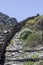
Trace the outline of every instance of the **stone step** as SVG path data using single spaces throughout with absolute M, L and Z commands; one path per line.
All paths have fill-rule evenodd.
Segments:
M 27 61 L 39 62 L 40 60 L 43 60 L 43 47 L 38 47 L 38 48 L 36 47 L 36 48 L 29 48 L 29 49 L 28 48 L 24 49 L 23 44 L 22 44 L 22 41 L 21 42 L 20 41 L 18 41 L 19 39 L 18 39 L 18 35 L 19 33 L 16 33 L 15 36 L 13 37 L 13 44 L 10 44 L 6 47 L 6 50 L 5 50 L 5 65 L 13 65 L 14 64 L 14 65 L 19 65 L 20 64 L 20 65 L 23 65 L 24 62 L 27 62 Z M 38 57 L 34 58 L 31 57 L 35 55 L 38 55 Z M 22 61 L 23 63 L 21 63 Z M 17 63 L 18 62 L 18 64 Z M 20 62 L 20 63 L 19 63 Z
M 2 36 L 0 36 L 0 39 L 4 37 Z
M 1 40 L 0 38 L 0 42 L 4 42 L 6 40 L 2 38 Z
M 24 58 L 18 59 L 14 58 L 11 58 L 7 59 L 4 60 L 8 61 L 12 61 L 10 62 L 15 61 L 22 62 L 31 61 L 36 62 L 42 60 L 43 60 L 43 59 L 37 58 L 34 59 L 30 58 Z
M 4 44 L 5 43 L 0 41 L 0 45 Z
M 0 35 L 1 36 L 5 36 L 9 35 L 9 33 L 5 33 L 7 34 L 3 33 L 1 34 Z
M 43 49 L 42 49 L 37 50 L 39 49 L 34 50 L 36 49 L 32 50 L 33 49 L 29 50 L 25 50 L 21 49 L 23 50 L 18 49 L 20 50 L 16 49 L 15 51 L 15 47 L 12 51 L 12 49 L 7 50 L 9 49 L 4 50 L 7 52 L 39 52 L 39 51 L 43 52 Z
M 23 61 L 22 63 L 20 62 L 7 62 L 3 65 L 23 65 Z
M 12 59 L 10 58 L 14 59 L 12 58 L 17 59 L 23 58 L 21 59 L 28 58 L 32 58 L 32 56 L 36 56 L 36 57 L 41 59 L 42 57 L 43 59 L 43 52 L 38 52 L 40 51 L 36 52 L 21 52 L 23 53 L 19 52 L 21 53 L 17 52 L 6 52 L 5 55 L 6 59 Z

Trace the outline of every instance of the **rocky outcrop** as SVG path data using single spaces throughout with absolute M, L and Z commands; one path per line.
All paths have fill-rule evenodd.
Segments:
M 21 40 L 20 42 L 19 37 L 19 33 L 21 32 L 17 32 L 13 38 L 12 39 L 9 45 L 7 46 L 5 52 L 6 50 L 5 57 L 5 64 L 3 65 L 9 65 L 7 64 L 12 65 L 10 64 L 14 65 L 12 64 L 19 65 L 23 65 L 27 62 L 31 62 L 30 61 L 38 65 L 37 63 L 40 63 L 40 61 L 43 61 L 43 46 L 40 46 L 40 45 L 36 47 L 30 48 L 28 46 L 26 47 L 27 46 L 24 47 L 23 43 L 25 43 Z
M 42 65 L 43 63 L 43 49 L 42 36 L 42 18 L 43 20 L 42 16 L 34 16 L 30 18 L 28 18 L 24 20 L 20 23 L 19 23 L 18 27 L 19 29 L 19 25 L 21 29 L 17 32 L 11 40 L 8 46 L 6 47 L 5 52 L 5 61 L 4 65 L 9 65 L 7 64 L 12 65 L 10 64 L 14 65 L 12 64 L 17 65 L 40 65 L 41 64 Z M 22 23 L 23 21 L 23 25 Z M 21 23 L 21 27 L 20 25 Z M 24 26 L 24 24 L 25 24 L 25 25 Z M 23 27 L 22 28 L 22 26 L 23 26 Z M 27 42 L 28 42 L 28 43 L 27 44 Z
M 14 22 L 15 25 L 13 25 L 10 23 L 12 26 L 9 27 L 9 25 L 8 24 L 9 22 L 6 21 L 9 20 L 9 16 L 8 16 L 2 13 L 0 13 L 0 59 L 1 59 L 1 57 L 3 54 L 5 47 L 10 38 L 11 39 L 13 33 L 14 34 L 16 32 L 16 28 L 17 28 L 17 21 Z M 13 23 L 13 22 L 12 22 Z M 16 22 L 16 23 L 15 22 Z M 9 27 L 9 28 L 8 28 Z M 15 30 L 15 31 L 14 31 Z
M 0 65 L 4 65 L 2 64 L 7 65 L 43 65 L 43 44 L 42 39 L 43 41 L 42 36 L 42 28 L 43 16 L 40 16 L 39 14 L 35 16 L 31 17 L 28 17 L 28 18 L 24 20 L 19 23 L 17 21 L 15 18 L 12 18 L 2 13 L 0 13 L 0 18 L 1 16 L 0 20 L 1 19 L 0 21 L 3 21 L 1 22 L 0 23 L 1 23 L 0 28 L 0 34 L 1 32 L 0 37 L 0 56 L 1 62 L 0 60 Z M 3 56 L 4 54 L 4 58 Z
M 3 56 L 4 49 L 5 49 L 8 44 L 8 43 L 13 36 L 22 26 L 21 27 L 22 24 L 17 22 L 18 21 L 14 18 L 7 16 L 7 15 L 0 12 L 0 60 L 1 60 L 1 56 Z M 20 26 L 18 25 L 20 24 Z M 25 23 L 24 22 L 24 24 L 25 24 Z M 2 61 L 0 61 L 0 62 L 1 62 Z

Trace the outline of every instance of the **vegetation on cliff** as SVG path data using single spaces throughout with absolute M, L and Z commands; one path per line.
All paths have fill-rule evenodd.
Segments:
M 3 57 L 4 54 L 3 53 L 4 49 L 6 52 L 4 52 L 5 54 L 5 65 L 7 62 L 7 65 L 9 65 L 10 62 L 10 65 L 11 65 L 11 62 L 13 64 L 14 61 L 17 62 L 19 63 L 15 65 L 43 65 L 43 40 L 42 35 L 43 37 L 42 33 L 43 35 L 42 29 L 43 31 L 42 27 L 43 27 L 42 23 L 43 25 L 43 16 L 40 16 L 39 14 L 35 16 L 29 17 L 19 23 L 17 21 L 15 18 L 9 17 L 9 16 L 4 14 L 0 12 L 0 60 L 2 56 Z M 20 61 L 21 64 L 19 64 Z M 22 61 L 23 63 L 24 64 L 21 63 Z M 12 61 L 13 59 L 13 62 Z
M 21 39 L 26 43 L 23 43 L 23 45 L 33 47 L 37 46 L 42 44 L 42 26 L 43 20 L 43 16 L 36 16 L 38 17 L 34 17 L 30 19 L 29 18 L 27 22 L 26 20 L 26 24 L 21 28 L 19 35 L 19 40 L 21 40 Z

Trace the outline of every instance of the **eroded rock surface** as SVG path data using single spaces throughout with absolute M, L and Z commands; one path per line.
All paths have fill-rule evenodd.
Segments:
M 43 48 L 40 44 L 38 47 L 31 48 L 27 47 L 24 48 L 23 43 L 21 40 L 20 42 L 18 38 L 19 36 L 18 37 L 19 33 L 20 32 L 16 33 L 12 40 L 11 41 L 11 42 L 8 47 L 6 47 L 5 60 L 5 65 L 9 65 L 7 64 L 11 65 L 15 64 L 16 65 L 25 65 L 23 64 L 27 61 L 28 63 L 28 61 L 32 61 L 36 63 L 38 63 L 43 60 Z
M 5 42 L 5 44 L 7 43 L 8 44 L 8 46 L 6 46 L 6 48 L 5 48 L 5 53 L 4 53 L 5 57 L 2 57 L 5 60 L 4 65 L 43 65 L 43 38 L 42 38 L 42 34 L 43 34 L 42 29 L 43 26 L 42 26 L 42 23 L 43 23 L 43 16 L 39 16 L 38 14 L 37 16 L 30 17 L 22 21 L 21 21 L 21 23 L 17 23 L 17 26 L 14 24 L 14 18 L 12 18 L 11 19 L 9 18 L 10 21 L 11 21 L 11 22 L 8 22 L 10 26 L 8 26 L 8 24 L 7 25 L 8 27 L 5 28 L 5 30 L 3 30 L 3 33 L 5 33 L 5 34 L 7 33 L 10 34 L 8 35 L 8 38 L 6 36 L 4 40 L 5 41 L 6 38 L 6 41 L 7 41 L 7 38 L 9 41 L 8 42 Z M 12 21 L 13 21 L 13 24 L 12 25 L 16 26 L 16 28 L 14 27 L 14 28 L 10 24 L 10 23 L 12 23 Z M 0 38 L 2 38 L 2 36 L 0 35 Z M 11 36 L 13 36 L 12 39 L 10 39 L 11 38 Z M 9 30 L 10 33 L 8 33 Z M 12 32 L 12 35 L 11 35 L 11 32 Z M 14 33 L 15 30 L 16 32 Z M 8 30 L 7 32 L 6 30 Z M 13 34 L 15 34 L 15 35 L 13 35 Z M 11 28 L 11 31 L 10 28 Z M 19 30 L 17 31 L 17 30 Z M 3 62 L 3 60 L 2 61 Z M 1 64 L 2 65 L 2 63 Z M 12 19 L 13 19 L 13 20 Z M 16 23 L 16 22 L 15 22 Z M 13 28 L 13 29 L 12 29 Z M 12 31 L 13 31 L 13 32 Z M 16 34 L 15 33 L 16 33 Z M 9 36 L 10 35 L 10 36 Z M 3 36 L 4 37 L 4 36 Z M 0 40 L 1 40 L 1 39 Z M 9 39 L 10 39 L 10 40 Z M 1 55 L 0 55 L 1 56 Z
M 9 16 L 0 12 L 0 63 L 2 65 L 1 63 L 3 63 L 2 59 L 5 57 L 3 57 L 6 46 L 9 45 L 9 42 L 11 39 L 15 34 L 25 23 L 24 22 L 18 23 L 16 19 L 16 18 L 9 17 Z M 21 24 L 24 23 L 23 25 Z M 20 25 L 20 26 L 19 27 L 19 25 Z

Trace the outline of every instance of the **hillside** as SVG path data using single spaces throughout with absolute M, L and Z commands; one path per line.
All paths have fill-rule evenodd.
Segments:
M 42 26 L 43 20 L 43 16 L 38 16 L 34 17 L 26 21 L 26 23 L 21 29 L 19 35 L 19 40 L 21 40 L 25 42 L 24 44 L 23 42 L 24 46 L 26 46 L 35 47 L 39 45 L 43 45 L 42 40 Z M 33 42 L 34 42 L 34 43 L 33 44 Z
M 11 18 L 8 16 L 7 20 L 5 17 L 4 23 L 2 20 L 2 23 L 0 20 L 1 25 L 0 26 L 0 30 L 2 30 L 1 32 L 3 33 L 4 30 L 5 33 L 5 30 L 9 31 L 11 27 L 11 29 L 12 29 L 8 35 L 8 38 L 6 35 L 6 41 L 8 39 L 7 43 L 4 38 L 5 43 L 9 44 L 5 46 L 7 47 L 2 51 L 6 51 L 3 53 L 5 57 L 2 56 L 1 59 L 2 57 L 2 63 L 3 61 L 3 57 L 5 61 L 4 60 L 4 65 L 43 65 L 43 31 L 42 33 L 43 29 L 42 30 L 43 26 L 42 23 L 43 25 L 43 15 L 39 16 L 41 15 L 37 15 L 35 16 L 29 17 L 19 23 L 17 21 L 15 18 Z M 1 63 L 0 63 L 1 65 L 3 64 Z M 5 22 L 6 19 L 6 24 Z M 1 19 L 3 20 L 3 18 Z M 16 22 L 16 26 L 15 24 Z M 4 28 L 3 26 L 4 24 Z M 2 29 L 1 27 L 2 25 Z M 15 30 L 15 34 L 14 32 Z M 9 35 L 10 33 L 10 37 Z

